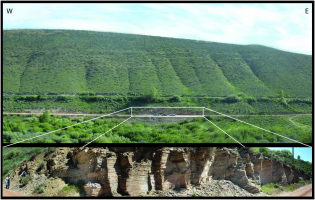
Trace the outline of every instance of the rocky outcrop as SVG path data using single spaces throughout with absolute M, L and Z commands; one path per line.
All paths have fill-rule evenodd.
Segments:
M 261 182 L 262 186 L 264 184 L 271 183 L 273 182 L 272 175 L 272 160 L 270 158 L 266 157 L 262 160 L 262 168 L 260 178 L 261 176 Z
M 68 183 L 77 183 L 80 179 L 85 183 L 84 187 L 86 191 L 86 195 L 91 197 L 104 196 L 117 196 L 122 195 L 137 196 L 146 194 L 152 191 L 166 191 L 172 188 L 189 188 L 193 185 L 198 186 L 213 180 L 228 180 L 239 186 L 250 193 L 258 193 L 262 184 L 276 182 L 283 186 L 289 183 L 298 182 L 299 177 L 308 178 L 307 175 L 277 161 L 253 152 L 246 148 L 227 148 L 191 147 L 116 147 L 104 147 L 96 148 L 92 147 L 88 148 L 58 148 L 55 152 L 48 154 L 41 154 L 30 159 L 30 161 L 22 164 L 13 172 L 17 175 L 24 170 L 29 173 L 44 174 L 51 177 L 58 177 Z M 48 163 L 40 167 L 36 164 L 43 160 Z
M 92 183 L 90 182 L 86 184 L 85 183 L 84 188 L 86 192 L 86 195 L 90 197 L 95 197 L 100 196 L 101 188 L 102 190 L 102 185 L 99 183 Z
M 276 182 L 280 184 L 281 185 L 288 185 L 287 179 L 284 168 L 282 163 L 276 160 L 272 160 L 272 182 Z
M 294 173 L 292 168 L 288 165 L 283 165 L 286 178 L 287 178 L 287 181 L 288 183 L 292 183 L 294 179 Z

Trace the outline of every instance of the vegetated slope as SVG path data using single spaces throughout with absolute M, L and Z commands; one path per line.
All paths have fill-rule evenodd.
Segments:
M 94 143 L 236 143 L 235 139 L 241 143 L 295 143 L 281 136 L 284 136 L 303 143 L 312 143 L 312 130 L 310 126 L 303 127 L 295 126 L 285 117 L 250 117 L 238 118 L 246 122 L 276 133 L 280 135 L 281 137 L 231 119 L 205 116 L 228 134 L 225 134 L 220 130 L 206 120 L 198 117 L 192 119 L 186 118 L 150 118 L 143 118 L 139 119 L 135 118 L 130 119 L 104 135 L 103 134 L 130 117 L 128 116 L 98 119 L 89 121 L 96 116 L 77 117 L 72 119 L 68 116 L 60 116 L 48 117 L 50 112 L 46 112 L 40 116 L 34 116 L 4 115 L 2 128 L 3 132 L 3 143 L 14 143 L 25 140 L 26 143 L 88 143 L 95 139 Z M 38 137 L 37 136 L 68 126 L 73 126 L 66 129 Z M 75 125 L 75 124 L 86 121 L 86 123 Z M 26 140 L 35 137 L 34 139 Z
M 236 45 L 189 40 L 127 34 L 100 32 L 65 30 L 11 30 L 3 32 L 3 92 L 8 93 L 32 93 L 36 94 L 53 93 L 77 93 L 89 91 L 104 94 L 142 94 L 147 90 L 155 88 L 160 95 L 226 96 L 243 92 L 252 96 L 277 96 L 280 90 L 293 97 L 312 97 L 311 87 L 312 81 L 312 56 L 286 52 L 258 45 Z
M 4 178 L 8 175 L 10 175 L 15 167 L 21 163 L 22 163 L 29 160 L 30 157 L 40 154 L 43 150 L 45 148 L 41 147 L 30 147 L 26 148 L 22 147 L 11 147 L 9 148 L 3 148 L 2 171 L 2 177 Z M 54 149 L 55 148 L 50 148 L 50 150 Z M 48 150 L 49 148 L 47 147 L 46 149 Z

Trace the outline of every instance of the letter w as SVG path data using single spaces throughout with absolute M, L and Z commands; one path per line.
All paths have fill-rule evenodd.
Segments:
M 13 9 L 12 7 L 12 9 L 8 8 L 7 9 L 7 13 L 10 14 L 12 13 Z

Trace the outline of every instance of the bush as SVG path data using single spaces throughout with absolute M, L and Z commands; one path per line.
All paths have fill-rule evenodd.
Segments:
M 82 193 L 82 196 L 85 196 L 86 195 L 84 187 L 85 181 L 81 179 L 82 180 L 79 180 L 76 184 L 76 186 L 79 190 L 81 195 Z
M 73 185 L 66 185 L 68 186 L 64 186 L 60 191 L 57 196 L 68 196 L 70 192 L 71 193 L 74 189 L 75 192 L 78 192 L 78 188 L 77 188 Z
M 288 188 L 290 191 L 294 191 L 294 189 L 290 184 Z
M 46 161 L 42 161 L 38 164 L 38 168 L 41 168 L 45 166 L 46 165 Z
M 199 195 L 195 193 L 194 192 L 192 196 L 195 197 L 203 197 L 203 195 Z
M 287 107 L 288 105 L 288 104 L 285 98 L 281 98 L 280 101 L 283 105 Z
M 21 184 L 25 185 L 29 183 L 29 182 L 32 178 L 33 177 L 29 174 L 27 175 L 26 176 L 21 178 Z
M 236 95 L 229 95 L 229 96 L 225 98 L 225 102 L 230 103 L 234 103 L 239 102 L 243 99 L 242 98 Z
M 68 185 L 66 186 L 61 189 L 57 196 L 68 196 L 72 191 L 77 192 L 79 192 L 81 197 L 86 195 L 84 187 L 85 182 L 83 181 L 85 180 L 80 180 L 74 185 Z
M 181 100 L 180 96 L 176 95 L 175 95 L 168 100 L 171 102 L 180 102 Z
M 8 168 L 3 168 L 2 175 L 3 177 L 7 176 L 7 175 L 10 171 L 10 169 Z
M 57 97 L 57 101 L 65 101 L 72 100 L 76 97 L 69 95 L 58 95 Z
M 47 185 L 46 181 L 45 183 L 40 184 L 39 186 L 35 187 L 33 193 L 39 193 L 37 194 L 42 193 L 44 192 Z
M 47 124 L 50 120 L 50 111 L 48 110 L 46 110 L 43 114 L 39 116 L 39 122 L 43 123 L 47 122 Z
M 52 152 L 55 151 L 56 147 L 49 147 L 48 150 L 48 152 Z

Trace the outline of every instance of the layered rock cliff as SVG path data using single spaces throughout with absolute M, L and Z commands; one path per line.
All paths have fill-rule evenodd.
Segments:
M 228 180 L 244 189 L 250 193 L 258 193 L 262 184 L 278 182 L 281 185 L 285 185 L 299 181 L 299 177 L 306 179 L 311 179 L 307 175 L 277 161 L 253 152 L 246 148 L 221 148 L 199 147 L 104 147 L 97 148 L 93 147 L 83 148 L 57 148 L 55 152 L 51 153 L 44 153 L 30 159 L 30 161 L 22 164 L 11 173 L 11 180 L 18 179 L 19 174 L 24 170 L 31 174 L 38 176 L 44 175 L 48 177 L 59 177 L 67 183 L 75 183 L 82 179 L 85 183 L 86 196 L 109 196 L 124 195 L 137 196 L 148 193 L 152 191 L 164 191 L 170 188 L 186 188 L 192 185 L 197 186 L 213 180 Z M 46 164 L 39 167 L 37 163 L 44 160 Z

